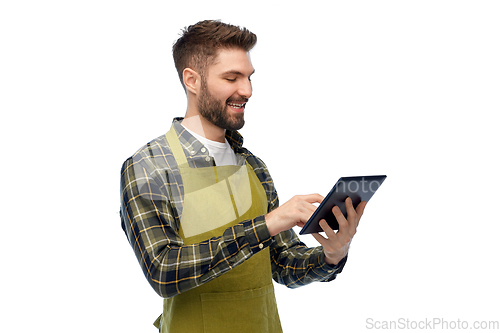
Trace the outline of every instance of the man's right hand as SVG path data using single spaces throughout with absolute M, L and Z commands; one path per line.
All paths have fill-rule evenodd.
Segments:
M 312 194 L 308 195 L 299 195 L 295 196 L 285 203 L 266 215 L 265 216 L 265 221 L 271 236 L 274 236 L 283 231 L 288 230 L 295 226 L 303 227 L 317 208 L 313 203 L 321 203 L 324 197 L 319 194 Z

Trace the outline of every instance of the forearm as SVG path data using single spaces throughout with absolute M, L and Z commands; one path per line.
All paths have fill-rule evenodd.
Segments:
M 271 260 L 273 271 L 273 277 L 276 282 L 283 284 L 290 288 L 296 288 L 317 281 L 332 281 L 342 270 L 346 261 L 347 257 L 342 260 L 335 266 L 331 266 L 326 263 L 322 247 L 309 248 L 299 240 L 293 230 L 289 230 L 281 233 L 275 236 L 275 241 L 271 248 Z
M 134 248 L 137 257 L 148 281 L 155 291 L 162 297 L 169 298 L 212 280 L 242 263 L 271 243 L 271 239 L 267 230 L 263 217 L 258 217 L 252 220 L 245 221 L 225 230 L 221 236 L 212 238 L 200 243 L 188 245 L 183 245 L 181 240 L 174 235 L 166 238 L 148 246 L 147 235 L 142 236 L 140 240 Z M 147 245 L 142 247 L 138 244 Z

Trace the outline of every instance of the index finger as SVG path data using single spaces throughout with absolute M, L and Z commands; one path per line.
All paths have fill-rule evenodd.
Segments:
M 316 194 L 302 195 L 302 197 L 306 202 L 311 203 L 320 203 L 322 202 L 324 198 L 322 195 L 315 193 Z

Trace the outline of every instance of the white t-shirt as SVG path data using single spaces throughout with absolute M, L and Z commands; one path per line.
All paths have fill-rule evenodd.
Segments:
M 206 139 L 205 137 L 199 135 L 188 129 L 184 127 L 187 131 L 203 144 L 209 151 L 209 156 L 213 157 L 217 166 L 232 165 L 237 165 L 236 159 L 236 155 L 229 144 L 226 138 L 224 143 L 218 142 Z

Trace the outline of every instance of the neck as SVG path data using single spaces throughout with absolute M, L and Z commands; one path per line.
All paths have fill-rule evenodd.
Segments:
M 188 112 L 182 122 L 181 122 L 183 126 L 195 133 L 204 137 L 210 140 L 223 143 L 225 142 L 225 130 L 213 124 L 200 115 L 190 115 Z

